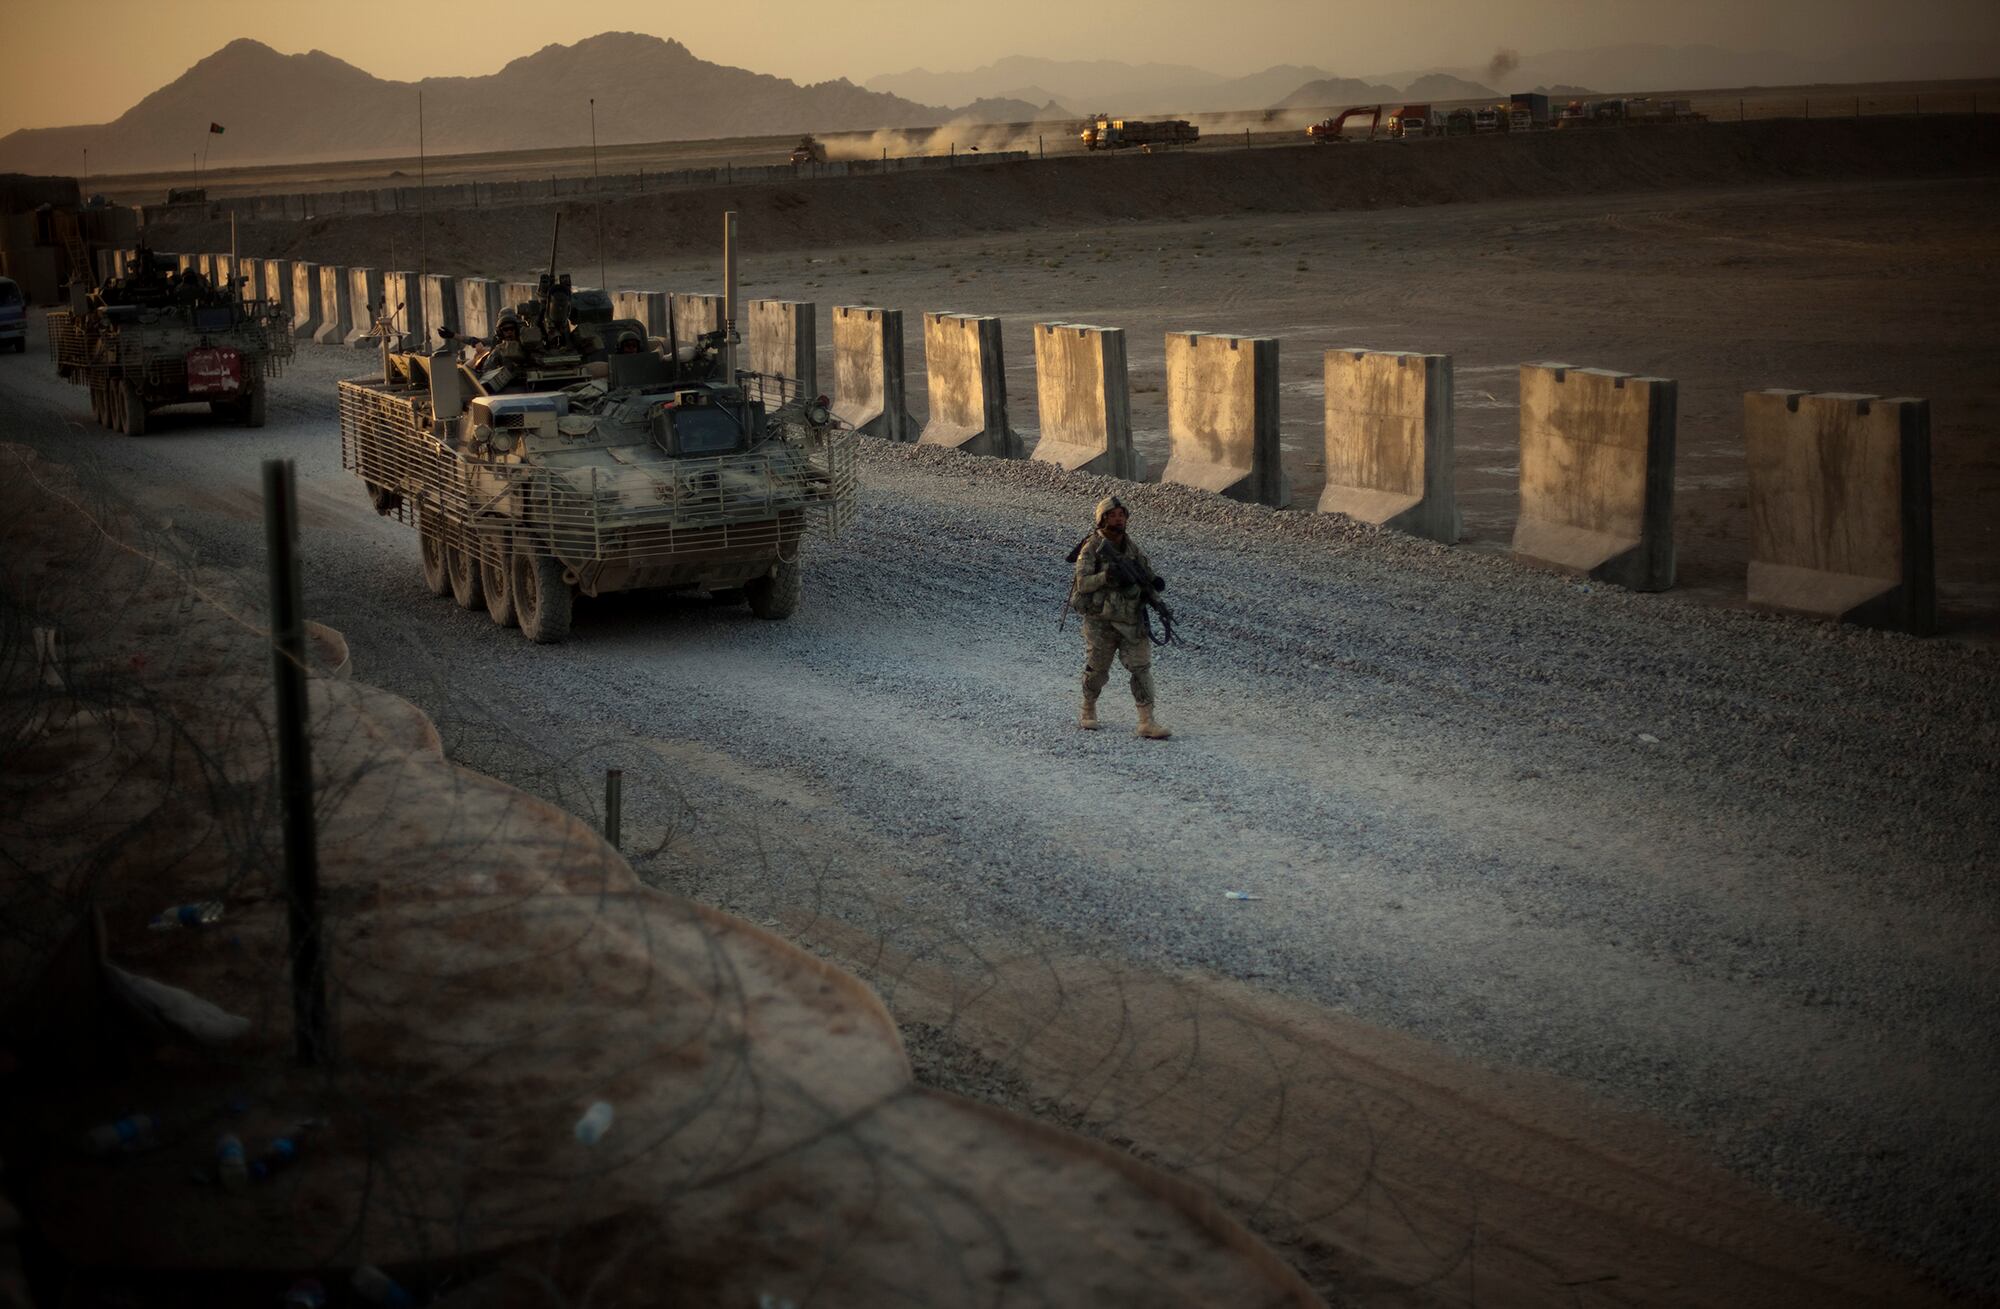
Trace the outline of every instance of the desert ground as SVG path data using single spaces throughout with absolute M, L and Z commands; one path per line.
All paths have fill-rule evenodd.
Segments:
M 920 311 L 991 312 L 1005 320 L 1015 427 L 1035 439 L 1030 322 L 1081 320 L 1128 329 L 1141 449 L 1163 460 L 1162 334 L 1171 330 L 1238 331 L 1282 340 L 1285 455 L 1300 510 L 1318 490 L 1320 352 L 1344 345 L 1451 352 L 1458 364 L 1459 487 L 1470 539 L 1455 549 L 1181 491 L 869 443 L 858 523 L 811 555 L 803 612 L 781 625 L 697 597 L 584 602 L 570 643 L 542 649 L 423 592 L 408 530 L 376 518 L 339 462 L 332 383 L 367 366 L 367 353 L 302 346 L 259 433 L 166 412 L 142 441 L 107 434 L 35 354 L 0 365 L 10 437 L 77 465 L 224 568 L 258 565 L 257 460 L 299 463 L 309 612 L 347 635 L 360 676 L 409 697 L 436 720 L 454 757 L 579 813 L 593 813 L 605 766 L 625 768 L 627 850 L 643 877 L 763 922 L 860 973 L 883 993 L 924 1078 L 1095 1135 L 1206 1186 L 1338 1304 L 1683 1304 L 1911 1302 L 1995 1293 L 1996 863 L 2000 839 L 1996 378 L 1990 362 L 2000 249 L 1990 218 L 2000 181 L 1969 167 L 1945 177 L 1830 177 L 1617 189 L 1466 201 L 1385 187 L 1366 207 L 1177 216 L 1174 173 L 1156 173 L 1157 213 L 1086 221 L 1059 212 L 957 236 L 937 214 L 880 215 L 880 231 L 750 240 L 744 292 L 819 303 L 875 303 L 909 311 L 912 408 L 923 418 Z M 1925 642 L 1745 611 L 1740 393 L 1768 385 L 1931 398 L 1943 636 Z M 1681 380 L 1676 590 L 1644 597 L 1520 566 L 1503 555 L 1513 519 L 1515 368 L 1549 357 Z M 1105 490 L 1126 493 L 1193 643 L 1157 663 L 1170 744 L 1073 729 L 1078 636 L 1056 628 L 1068 549 Z M 610 286 L 719 290 L 715 243 L 699 232 L 650 241 L 644 213 L 608 212 Z M 543 215 L 525 212 L 509 237 L 494 216 L 442 216 L 434 230 L 470 275 L 525 275 Z M 403 231 L 380 224 L 251 233 L 272 253 L 361 260 Z M 581 238 L 568 267 L 595 282 L 600 253 Z

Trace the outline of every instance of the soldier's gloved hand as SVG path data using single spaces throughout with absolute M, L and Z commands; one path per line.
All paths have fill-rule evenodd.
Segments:
M 1153 590 L 1157 592 L 1165 591 L 1166 585 L 1166 580 L 1164 577 L 1154 574 L 1151 585 Z

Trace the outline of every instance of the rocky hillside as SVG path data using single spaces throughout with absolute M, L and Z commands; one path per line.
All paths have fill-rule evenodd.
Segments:
M 0 138 L 0 171 L 73 172 L 87 147 L 93 173 L 183 165 L 206 145 L 211 163 L 302 162 L 415 154 L 418 143 L 417 92 L 423 92 L 425 144 L 434 153 L 546 148 L 589 141 L 589 99 L 594 97 L 599 144 L 939 124 L 962 113 L 864 89 L 843 79 L 807 85 L 702 60 L 677 41 L 629 33 L 607 33 L 569 45 L 550 45 L 489 75 L 388 82 L 320 51 L 288 56 L 251 39 L 231 42 L 109 124 L 19 131 Z M 221 137 L 207 134 L 211 121 L 225 126 Z

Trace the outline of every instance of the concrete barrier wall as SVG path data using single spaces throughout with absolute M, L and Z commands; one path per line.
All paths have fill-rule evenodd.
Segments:
M 1242 501 L 1282 507 L 1289 501 L 1289 487 L 1280 463 L 1278 419 L 1278 340 L 1199 333 L 1169 333 L 1166 338 L 1169 458 L 1161 480 L 1192 486 Z
M 214 284 L 219 287 L 226 287 L 230 285 L 233 272 L 231 257 L 226 254 L 210 255 L 210 270 Z
M 919 443 L 946 446 L 972 454 L 1003 458 L 1022 458 L 1022 441 L 1009 425 L 1001 323 L 996 317 L 927 312 L 923 318 L 929 405 L 928 418 L 919 438 Z
M 634 319 L 645 324 L 648 337 L 666 337 L 669 329 L 669 307 L 667 294 L 661 291 L 624 290 L 614 293 L 613 300 L 615 312 L 620 319 Z
M 1446 355 L 1335 349 L 1324 356 L 1324 431 L 1326 482 L 1318 504 L 1319 513 L 1341 513 L 1358 520 L 1451 544 L 1462 535 L 1462 520 L 1455 503 L 1452 358 Z
M 480 278 L 461 278 L 457 284 L 457 309 L 455 326 L 462 335 L 491 339 L 502 309 L 503 284 L 495 280 Z
M 865 435 L 901 442 L 914 441 L 918 428 L 906 407 L 902 311 L 871 307 L 837 306 L 833 311 L 834 392 L 832 397 L 834 414 Z
M 520 305 L 532 301 L 539 292 L 539 282 L 503 282 L 502 287 L 502 312 L 510 310 L 518 311 Z
M 403 335 L 406 345 L 419 345 L 425 341 L 427 329 L 424 317 L 421 278 L 413 271 L 388 271 L 383 274 L 383 293 L 392 316 L 394 329 Z
M 574 196 L 613 197 L 676 189 L 973 167 L 1026 160 L 1032 156 L 1027 150 L 830 162 L 811 165 L 722 165 L 716 167 L 608 175 L 394 187 L 230 197 L 210 202 L 208 218 L 222 219 L 232 212 L 244 219 L 304 219 L 318 215 L 485 208 L 538 203 Z M 129 210 L 135 221 L 154 222 L 186 217 L 186 206 L 151 205 Z
M 723 326 L 723 296 L 695 293 L 673 293 L 668 296 L 672 332 L 680 343 L 686 344 L 702 333 L 717 330 Z
M 1769 390 L 1745 394 L 1744 417 L 1751 524 L 1747 598 L 1755 605 L 1927 634 L 1936 626 L 1928 400 Z
M 338 345 L 345 341 L 352 326 L 349 295 L 350 279 L 348 269 L 342 266 L 321 264 L 316 269 L 319 292 L 318 309 L 320 321 L 311 338 L 317 343 Z
M 811 302 L 764 299 L 747 301 L 748 367 L 757 374 L 790 378 L 798 384 L 795 393 L 810 397 L 818 395 L 816 325 L 816 306 Z
M 1678 390 L 1673 381 L 1555 363 L 1532 363 L 1520 367 L 1520 508 L 1512 546 L 1515 555 L 1583 573 L 1637 590 L 1665 590 L 1673 584 L 1675 562 L 1671 519 Z
M 1069 469 L 1135 481 L 1139 475 L 1131 443 L 1130 397 L 1124 329 L 1069 323 L 1037 323 L 1034 332 L 1040 435 L 1032 457 Z
M 346 292 L 345 303 L 348 325 L 342 339 L 345 344 L 354 345 L 373 336 L 375 331 L 374 318 L 384 296 L 384 275 L 378 270 L 361 267 L 349 267 L 345 280 Z
M 183 273 L 191 269 L 200 270 L 200 256 L 193 254 L 179 254 L 175 256 L 177 269 Z
M 441 339 L 436 336 L 437 327 L 460 329 L 457 280 L 452 276 L 444 274 L 423 274 L 420 278 L 420 298 L 424 328 L 424 348 L 428 349 Z

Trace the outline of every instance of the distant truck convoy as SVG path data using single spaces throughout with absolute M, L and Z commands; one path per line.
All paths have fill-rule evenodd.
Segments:
M 1545 93 L 1528 92 L 1513 94 L 1510 98 L 1509 129 L 1513 131 L 1535 130 L 1550 127 L 1550 99 Z
M 1432 126 L 1431 106 L 1427 103 L 1403 105 L 1389 118 L 1387 126 L 1389 135 L 1396 138 L 1413 138 L 1425 136 L 1431 132 Z
M 1138 147 L 1148 150 L 1170 146 L 1190 145 L 1198 139 L 1200 130 L 1184 119 L 1147 121 L 1098 115 L 1079 134 L 1085 150 L 1110 150 Z

